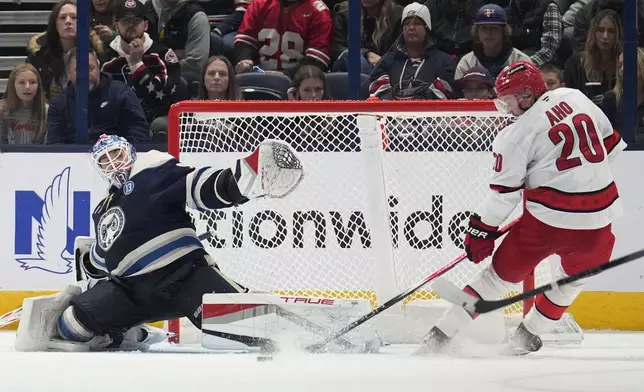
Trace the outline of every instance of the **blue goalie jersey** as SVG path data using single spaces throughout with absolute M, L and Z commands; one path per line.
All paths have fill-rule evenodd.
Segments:
M 91 263 L 97 268 L 115 276 L 128 277 L 142 275 L 161 268 L 177 261 L 204 257 L 211 266 L 214 262 L 207 253 L 199 239 L 189 213 L 185 210 L 186 205 L 197 210 L 218 209 L 242 203 L 247 200 L 240 195 L 230 169 L 215 169 L 210 167 L 196 168 L 182 164 L 171 155 L 157 151 L 151 151 L 138 156 L 132 169 L 129 181 L 120 189 L 111 186 L 108 196 L 101 200 L 93 213 L 96 239 L 90 254 Z

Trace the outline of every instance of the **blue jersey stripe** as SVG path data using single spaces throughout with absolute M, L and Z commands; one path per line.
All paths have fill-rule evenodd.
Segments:
M 162 246 L 142 257 L 134 264 L 124 272 L 121 276 L 129 276 L 142 270 L 167 254 L 177 249 L 189 246 L 196 246 L 203 247 L 198 238 L 191 236 L 184 236 L 163 246 Z

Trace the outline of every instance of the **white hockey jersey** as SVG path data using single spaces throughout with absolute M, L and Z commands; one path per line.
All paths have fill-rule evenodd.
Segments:
M 546 93 L 525 113 L 498 134 L 493 144 L 494 165 L 490 182 L 490 192 L 480 213 L 482 221 L 488 225 L 497 226 L 503 223 L 525 195 L 525 208 L 539 220 L 551 226 L 569 229 L 595 229 L 607 226 L 622 213 L 622 207 L 609 163 L 626 145 L 602 111 L 580 91 L 567 88 L 561 88 Z

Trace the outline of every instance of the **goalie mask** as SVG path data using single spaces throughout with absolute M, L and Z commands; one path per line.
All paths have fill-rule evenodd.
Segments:
M 134 148 L 125 138 L 114 135 L 101 135 L 92 150 L 92 161 L 94 166 L 102 177 L 112 185 L 120 189 L 124 184 L 128 181 L 131 169 L 136 159 L 136 153 Z

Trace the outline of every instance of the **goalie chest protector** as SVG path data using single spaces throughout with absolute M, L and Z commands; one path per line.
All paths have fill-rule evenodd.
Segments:
M 129 179 L 121 189 L 110 187 L 108 196 L 99 202 L 92 215 L 95 227 L 96 241 L 92 247 L 90 259 L 95 267 L 117 276 L 134 276 L 153 271 L 183 258 L 193 259 L 200 254 L 207 254 L 198 238 L 190 216 L 186 209 L 186 186 L 190 186 L 199 179 L 195 174 L 198 170 L 180 163 L 170 155 L 156 151 L 150 151 L 137 157 Z

